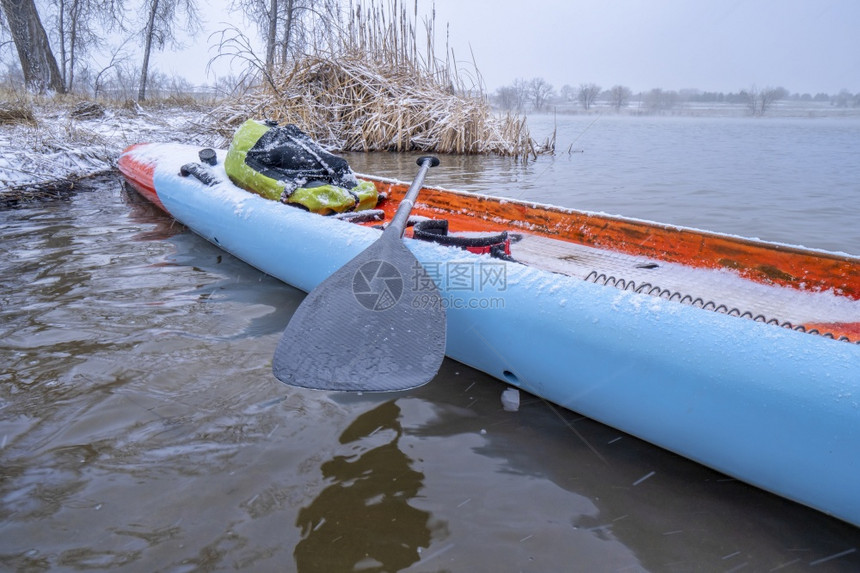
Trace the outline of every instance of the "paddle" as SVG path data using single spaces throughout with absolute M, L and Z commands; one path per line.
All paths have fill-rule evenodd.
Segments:
M 343 391 L 392 391 L 410 389 L 426 383 L 435 376 L 444 357 L 447 317 L 436 285 L 402 240 L 407 221 L 428 169 L 440 163 L 436 157 L 420 157 L 418 162 L 420 169 L 391 221 L 382 233 L 381 237 L 310 292 L 293 315 L 276 349 L 273 360 L 273 374 L 282 382 L 299 387 Z

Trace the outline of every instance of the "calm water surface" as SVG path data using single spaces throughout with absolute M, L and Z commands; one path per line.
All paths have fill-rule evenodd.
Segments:
M 0 569 L 27 571 L 117 569 L 132 571 L 606 571 L 860 571 L 860 530 L 730 479 L 585 418 L 525 395 L 519 413 L 504 412 L 500 403 L 501 383 L 447 359 L 435 382 L 409 393 L 364 396 L 322 393 L 286 387 L 271 377 L 271 356 L 283 328 L 303 295 L 221 252 L 107 178 L 69 200 L 0 213 L 0 498 Z M 818 120 L 813 130 L 803 121 L 630 120 L 573 118 L 557 136 L 564 153 L 523 166 L 503 159 L 448 158 L 427 182 L 664 221 L 860 253 L 857 227 L 858 163 L 817 150 L 821 160 L 777 159 L 766 153 L 756 161 L 739 148 L 712 154 L 729 170 L 703 162 L 717 131 L 728 141 L 763 128 L 774 141 L 769 150 L 794 149 L 782 138 L 814 139 L 857 157 L 858 125 Z M 350 157 L 356 168 L 410 179 L 413 159 L 384 154 Z M 754 176 L 750 165 L 767 161 L 785 167 Z M 690 148 L 698 151 L 679 163 L 664 155 Z
M 860 118 L 758 118 L 629 117 L 596 116 L 539 116 L 530 118 L 531 135 L 541 142 L 557 130 L 556 156 L 526 163 L 504 158 L 447 157 L 428 177 L 429 184 L 644 219 L 860 255 Z M 410 180 L 415 160 L 393 154 L 349 155 L 355 169 Z

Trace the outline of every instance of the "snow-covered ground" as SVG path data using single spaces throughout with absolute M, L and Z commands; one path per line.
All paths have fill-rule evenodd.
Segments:
M 147 141 L 174 141 L 211 145 L 217 143 L 207 128 L 206 111 L 183 108 L 164 108 L 106 109 L 96 108 L 93 114 L 74 113 L 76 108 L 48 105 L 33 107 L 34 122 L 0 123 L 0 194 L 21 193 L 62 182 L 89 176 L 113 169 L 120 152 L 130 144 Z

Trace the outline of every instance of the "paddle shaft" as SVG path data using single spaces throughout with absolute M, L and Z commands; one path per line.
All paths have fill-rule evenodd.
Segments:
M 422 187 L 425 176 L 430 167 L 439 166 L 439 159 L 432 156 L 422 156 L 416 161 L 420 168 L 406 194 L 401 201 L 395 214 L 391 221 L 385 229 L 385 233 L 392 234 L 396 233 L 398 237 L 402 237 L 407 225 L 408 219 L 417 197 Z

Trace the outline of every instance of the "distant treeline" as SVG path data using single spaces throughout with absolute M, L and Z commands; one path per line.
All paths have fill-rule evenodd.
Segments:
M 147 100 L 153 102 L 164 102 L 180 104 L 212 103 L 235 91 L 242 80 L 234 75 L 218 77 L 216 83 L 210 84 L 196 85 L 180 75 L 170 75 L 154 70 L 149 73 L 147 83 Z M 87 69 L 80 73 L 74 90 L 66 93 L 71 95 L 71 99 L 80 98 L 120 103 L 138 101 L 140 67 L 130 64 L 113 69 L 112 73 L 94 77 Z M 25 81 L 19 67 L 9 66 L 4 70 L 0 69 L 0 92 L 4 97 L 11 98 L 25 89 Z
M 598 108 L 602 110 L 609 109 L 619 113 L 668 113 L 688 104 L 712 105 L 729 104 L 744 106 L 750 115 L 763 116 L 777 101 L 813 102 L 828 104 L 837 108 L 860 108 L 860 93 L 854 94 L 845 89 L 834 95 L 823 93 L 791 93 L 783 87 L 750 88 L 736 92 L 712 92 L 690 89 L 676 91 L 657 88 L 636 93 L 626 86 L 618 85 L 605 89 L 595 83 L 584 83 L 577 86 L 565 85 L 557 92 L 553 86 L 542 78 L 533 78 L 529 80 L 517 79 L 511 84 L 497 89 L 491 97 L 493 104 L 501 109 L 519 112 L 556 110 L 561 111 L 590 111 Z

